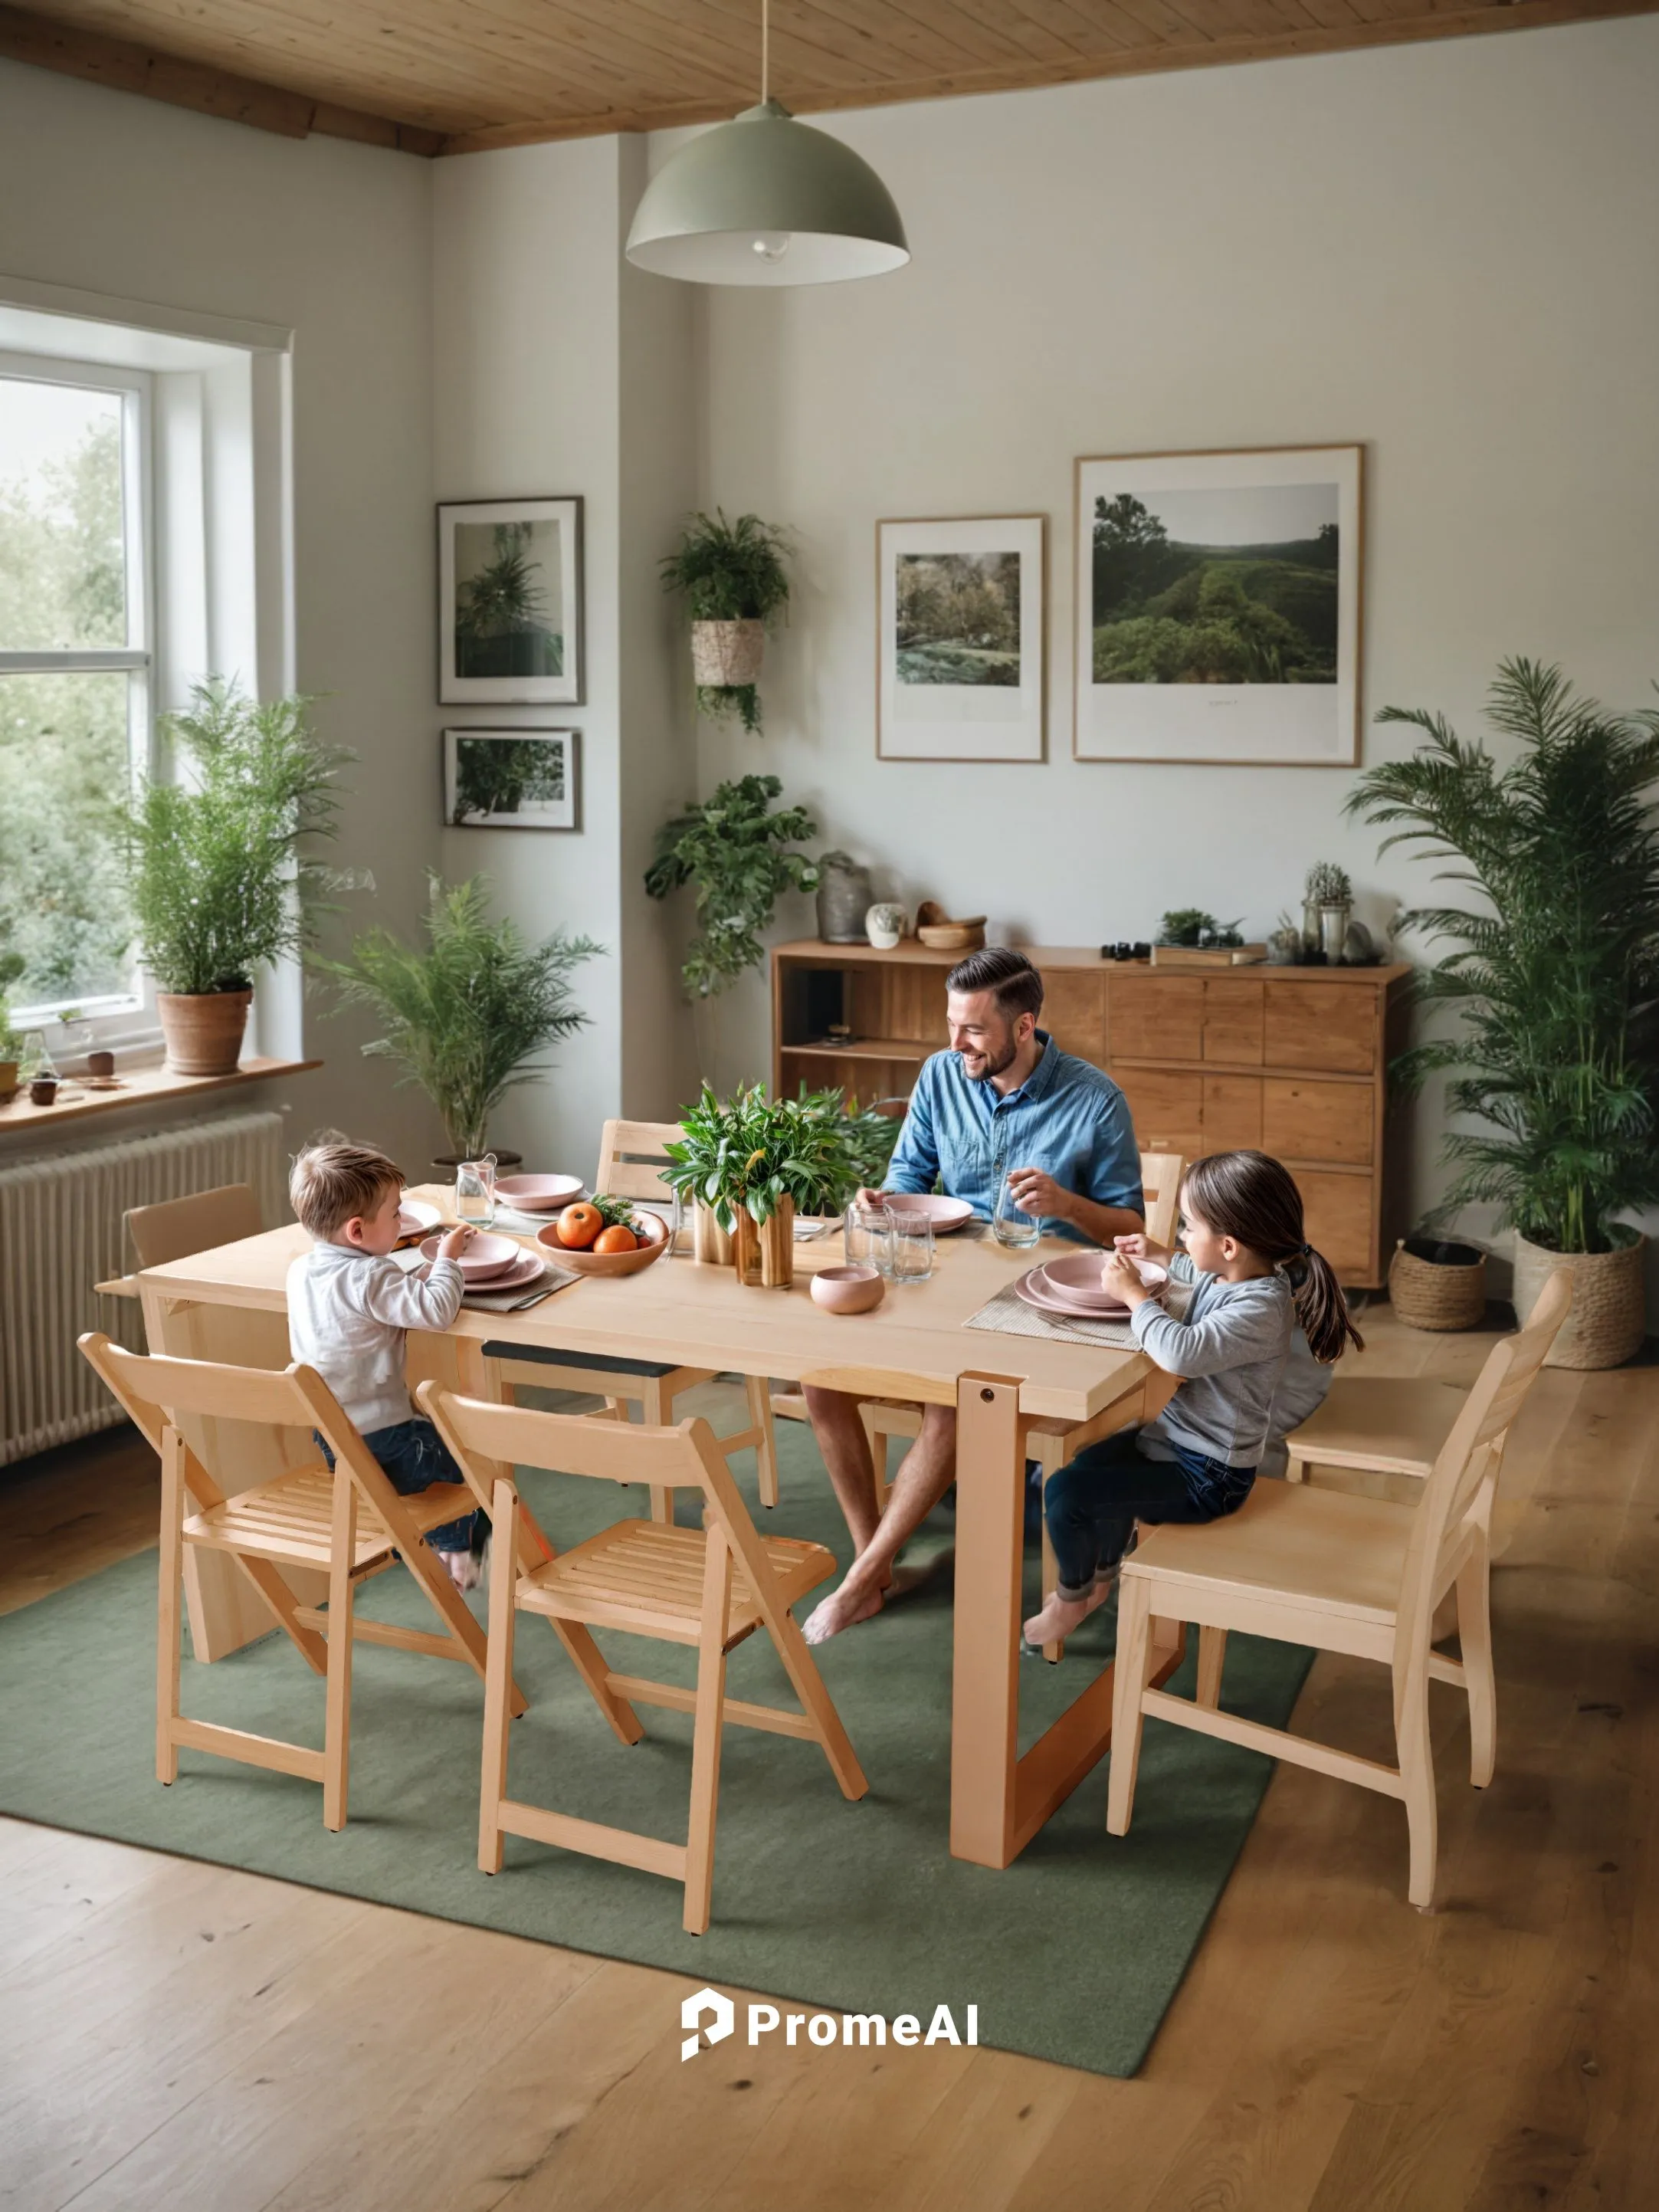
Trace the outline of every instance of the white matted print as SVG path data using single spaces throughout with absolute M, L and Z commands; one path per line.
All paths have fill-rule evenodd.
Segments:
M 578 746 L 579 732 L 572 729 L 522 730 L 450 729 L 444 732 L 445 823 L 451 827 L 573 830 L 580 828 Z
M 1045 516 L 885 521 L 878 523 L 878 755 L 884 760 L 1042 762 L 1045 752 Z
M 1077 462 L 1074 751 L 1078 758 L 1215 764 L 1355 766 L 1358 761 L 1363 448 L 1352 446 L 1086 459 Z
M 581 499 L 549 498 L 442 504 L 438 507 L 440 592 L 440 701 L 444 703 L 574 704 L 582 700 Z

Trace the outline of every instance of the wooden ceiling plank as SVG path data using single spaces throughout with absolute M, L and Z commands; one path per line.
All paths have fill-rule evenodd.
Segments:
M 1016 64 L 1028 50 L 1009 33 L 1007 7 L 988 9 L 962 4 L 962 0 L 797 0 L 809 12 L 835 18 L 854 18 L 873 28 L 878 24 L 891 50 L 910 64 L 951 68 L 968 64 L 994 65 Z

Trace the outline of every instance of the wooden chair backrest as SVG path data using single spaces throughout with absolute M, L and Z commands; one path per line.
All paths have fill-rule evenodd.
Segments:
M 1173 1249 L 1179 1213 L 1179 1197 L 1186 1164 L 1184 1156 L 1179 1152 L 1144 1152 L 1139 1154 L 1139 1170 L 1145 1203 L 1146 1234 L 1150 1242 L 1168 1249 Z
M 1408 1668 L 1426 1663 L 1434 1610 L 1453 1558 L 1468 1540 L 1473 1524 L 1483 1531 L 1489 1525 L 1498 1476 L 1509 1433 L 1566 1318 L 1573 1298 L 1571 1273 L 1564 1267 L 1552 1273 L 1525 1328 L 1494 1345 L 1436 1460 L 1418 1504 L 1400 1592 L 1395 1670 L 1397 1707 Z
M 634 1201 L 667 1200 L 673 1195 L 661 1172 L 666 1163 L 665 1145 L 680 1139 L 682 1133 L 679 1124 L 611 1120 L 604 1123 L 594 1189 L 599 1193 Z
M 130 1210 L 124 1216 L 124 1228 L 139 1269 L 152 1267 L 261 1234 L 264 1225 L 257 1197 L 250 1185 L 238 1183 Z

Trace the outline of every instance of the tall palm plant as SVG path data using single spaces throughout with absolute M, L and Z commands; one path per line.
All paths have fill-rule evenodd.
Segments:
M 1461 741 L 1441 714 L 1387 708 L 1377 719 L 1418 726 L 1428 739 L 1413 757 L 1369 770 L 1348 799 L 1348 811 L 1376 825 L 1399 824 L 1385 840 L 1452 861 L 1441 878 L 1473 887 L 1480 905 L 1425 904 L 1401 921 L 1458 946 L 1418 981 L 1419 1003 L 1460 1017 L 1457 1032 L 1419 1044 L 1395 1063 L 1395 1076 L 1410 1090 L 1437 1069 L 1455 1072 L 1447 1093 L 1452 1109 L 1483 1127 L 1449 1133 L 1442 1157 L 1457 1170 L 1441 1212 L 1473 1201 L 1492 1202 L 1528 1241 L 1562 1253 L 1605 1253 L 1621 1243 L 1615 1218 L 1658 1202 L 1659 989 L 1659 713 L 1618 716 L 1575 693 L 1559 669 L 1522 659 L 1503 662 L 1489 695 L 1489 720 L 1520 749 L 1503 767 L 1481 744 Z

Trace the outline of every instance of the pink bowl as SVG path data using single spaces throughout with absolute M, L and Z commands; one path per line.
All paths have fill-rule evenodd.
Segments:
M 1121 1309 L 1121 1302 L 1103 1287 L 1103 1267 L 1107 1255 L 1103 1252 L 1082 1251 L 1046 1262 L 1040 1272 L 1047 1285 L 1071 1298 L 1116 1310 Z M 1141 1279 L 1150 1289 L 1166 1282 L 1168 1270 L 1158 1262 L 1145 1261 L 1137 1263 Z
M 514 1240 L 504 1236 L 482 1232 L 476 1234 L 457 1261 L 467 1283 L 483 1283 L 514 1267 L 521 1256 L 522 1247 Z M 427 1238 L 419 1249 L 429 1262 L 437 1260 L 441 1238 L 436 1236 Z
M 555 1211 L 580 1196 L 583 1188 L 582 1179 L 569 1175 L 514 1175 L 497 1179 L 495 1188 L 498 1196 L 507 1200 L 514 1206 L 532 1212 Z
M 884 1282 L 876 1267 L 867 1265 L 848 1265 L 817 1270 L 811 1278 L 811 1295 L 814 1302 L 829 1312 L 843 1315 L 859 1314 L 871 1310 L 881 1304 L 884 1296 Z

